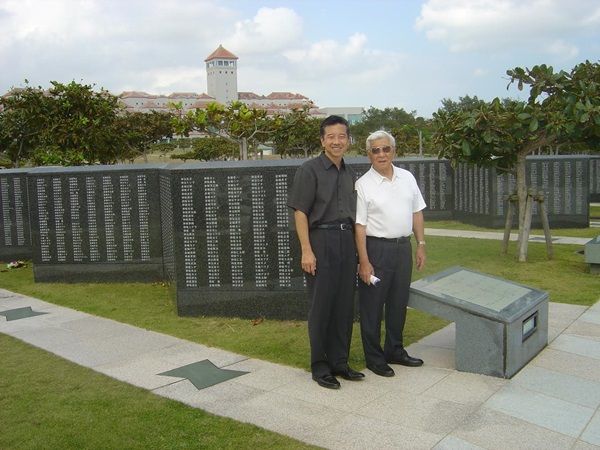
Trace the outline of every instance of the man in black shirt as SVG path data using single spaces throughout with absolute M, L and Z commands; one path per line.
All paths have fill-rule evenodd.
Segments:
M 338 116 L 330 116 L 323 120 L 320 128 L 321 142 L 324 149 L 320 156 L 306 162 L 297 170 L 287 205 L 295 210 L 294 217 L 302 254 L 301 265 L 306 278 L 310 303 L 308 326 L 311 354 L 311 364 L 312 378 L 321 386 L 333 389 L 340 388 L 336 375 L 348 380 L 361 380 L 365 375 L 348 367 L 348 357 L 352 332 L 354 293 L 357 263 L 353 229 L 356 207 L 356 198 L 354 190 L 355 172 L 343 161 L 343 156 L 349 145 L 349 126 L 346 120 Z

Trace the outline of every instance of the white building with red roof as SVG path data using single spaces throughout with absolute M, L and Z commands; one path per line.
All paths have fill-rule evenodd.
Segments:
M 205 59 L 207 75 L 207 93 L 198 94 L 194 93 L 175 93 L 168 95 L 155 95 L 139 91 L 130 91 L 122 92 L 119 96 L 126 109 L 133 112 L 168 111 L 170 104 L 180 104 L 185 112 L 191 110 L 199 108 L 205 108 L 208 103 L 216 101 L 225 105 L 237 100 L 244 102 L 250 107 L 267 110 L 270 114 L 287 112 L 308 105 L 311 115 L 326 116 L 310 99 L 301 94 L 288 92 L 273 92 L 267 95 L 259 95 L 252 92 L 238 92 L 237 85 L 237 63 L 239 58 L 221 45 L 220 46 Z

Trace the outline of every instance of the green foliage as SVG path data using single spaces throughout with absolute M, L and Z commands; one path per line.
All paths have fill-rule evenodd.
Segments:
M 27 85 L 21 89 L 14 89 L 6 96 L 1 99 L 3 110 L 0 116 L 0 142 L 2 153 L 17 167 L 31 158 L 35 164 L 75 164 L 110 163 L 116 161 L 123 146 L 122 134 L 117 126 L 117 116 L 121 110 L 116 97 L 103 90 L 95 92 L 92 86 L 79 84 L 74 82 L 63 84 L 53 81 L 49 90 L 45 91 L 40 87 L 34 88 Z
M 430 147 L 430 140 L 432 131 L 430 121 L 421 117 L 417 117 L 415 111 L 407 112 L 401 108 L 392 108 L 378 109 L 371 106 L 365 113 L 364 119 L 351 126 L 351 132 L 355 145 L 359 153 L 364 155 L 366 138 L 373 132 L 379 130 L 385 130 L 394 136 L 399 154 L 410 153 L 415 153 L 419 151 L 419 133 L 420 131 L 424 148 Z
M 525 172 L 525 159 L 527 155 L 541 148 L 566 143 L 574 144 L 583 143 L 597 149 L 600 136 L 600 64 L 587 61 L 574 67 L 570 73 L 562 71 L 555 73 L 552 68 L 545 65 L 535 66 L 531 69 L 515 68 L 506 72 L 510 77 L 509 86 L 516 83 L 519 90 L 530 87 L 528 102 L 508 101 L 501 102 L 497 97 L 491 102 L 474 102 L 467 108 L 441 109 L 434 113 L 435 143 L 439 151 L 439 156 L 448 158 L 454 163 L 461 161 L 481 165 L 491 165 L 503 170 L 515 171 L 519 204 L 519 260 L 525 261 L 528 235 L 525 223 L 525 204 L 528 194 Z
M 321 147 L 320 138 L 320 125 L 321 119 L 310 117 L 308 113 L 308 107 L 294 110 L 290 113 L 274 117 L 275 124 L 272 139 L 272 144 L 276 152 L 283 156 L 292 156 L 307 157 L 319 151 Z
M 153 111 L 149 113 L 143 113 L 139 112 L 127 113 L 119 117 L 119 128 L 124 137 L 125 149 L 120 156 L 123 159 L 128 159 L 133 160 L 138 156 L 147 154 L 152 144 L 163 138 L 170 138 L 173 134 L 172 113 L 167 113 Z
M 188 136 L 190 132 L 194 131 L 229 140 L 239 146 L 240 159 L 247 157 L 248 148 L 268 141 L 273 131 L 273 120 L 267 114 L 266 110 L 251 108 L 242 102 L 236 101 L 227 106 L 214 102 L 207 104 L 205 109 L 197 109 L 183 115 L 180 106 L 174 104 L 176 115 L 173 120 L 173 125 L 177 134 Z
M 11 166 L 18 167 L 25 161 L 27 161 L 41 140 L 41 135 L 46 126 L 46 122 L 48 118 L 46 114 L 48 99 L 41 87 L 36 88 L 29 86 L 26 80 L 26 86 L 20 89 L 14 88 L 5 96 L 0 98 L 1 107 L 0 120 L 0 151 L 5 159 L 9 161 Z
M 191 139 L 191 144 L 192 150 L 186 153 L 174 155 L 172 155 L 173 158 L 186 160 L 191 159 L 196 160 L 207 161 L 221 159 L 235 158 L 238 151 L 238 146 L 230 141 L 220 137 L 214 137 L 210 136 L 208 137 Z

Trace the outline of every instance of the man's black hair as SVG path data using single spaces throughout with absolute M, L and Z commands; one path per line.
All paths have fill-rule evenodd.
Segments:
M 321 122 L 320 129 L 320 136 L 323 138 L 325 135 L 325 127 L 333 125 L 340 124 L 345 125 L 347 135 L 350 136 L 350 132 L 349 125 L 348 121 L 344 118 L 340 116 L 334 115 L 330 115 Z

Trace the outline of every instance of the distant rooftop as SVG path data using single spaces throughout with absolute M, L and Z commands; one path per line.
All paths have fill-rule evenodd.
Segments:
M 239 58 L 230 52 L 220 45 L 219 46 L 219 47 L 205 59 L 205 62 L 207 62 L 214 59 L 232 59 L 236 60 Z

